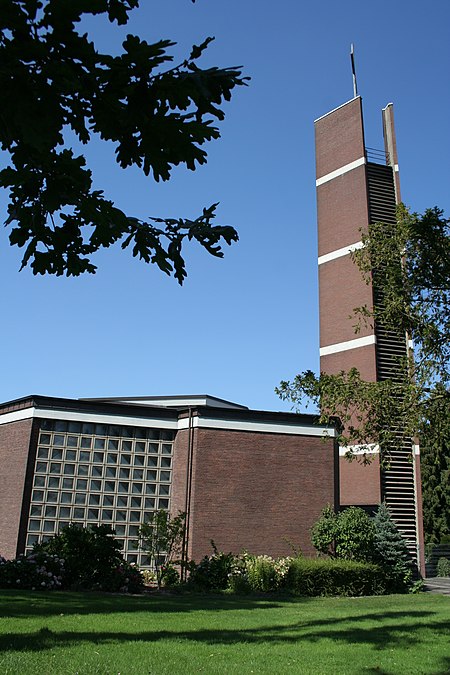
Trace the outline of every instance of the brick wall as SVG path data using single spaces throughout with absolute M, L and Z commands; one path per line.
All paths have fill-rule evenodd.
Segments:
M 23 500 L 24 498 L 25 486 L 30 481 L 27 473 L 28 455 L 32 430 L 33 420 L 29 419 L 0 425 L 0 554 L 7 558 L 14 558 L 17 553 Z
M 233 431 L 198 429 L 194 464 L 189 555 L 197 561 L 204 555 L 211 552 L 210 539 L 214 540 L 218 548 L 224 551 L 238 552 L 244 549 L 256 554 L 266 553 L 274 556 L 289 555 L 292 551 L 286 539 L 301 547 L 305 554 L 315 553 L 310 543 L 309 530 L 326 504 L 335 502 L 335 453 L 333 441 L 313 437 Z
M 379 456 L 374 455 L 371 464 L 365 465 L 354 459 L 351 463 L 344 457 L 340 457 L 340 502 L 341 506 L 355 505 L 375 505 L 381 503 L 380 467 Z

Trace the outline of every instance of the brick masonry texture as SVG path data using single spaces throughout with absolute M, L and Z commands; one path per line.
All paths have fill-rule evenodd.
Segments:
M 252 553 L 278 556 L 292 554 L 288 540 L 300 547 L 305 554 L 315 554 L 310 542 L 309 530 L 325 505 L 335 503 L 334 465 L 336 460 L 333 440 L 310 437 L 233 431 L 198 429 L 195 453 L 194 482 L 191 505 L 190 556 L 197 561 L 211 550 L 210 539 L 214 540 L 220 550 L 238 552 L 245 549 Z
M 357 335 L 354 330 L 358 320 L 354 315 L 354 308 L 366 305 L 370 308 L 372 307 L 372 288 L 363 282 L 360 271 L 348 255 L 319 265 L 320 330 L 320 343 L 321 347 L 374 334 L 373 328 L 369 325 L 362 325 Z
M 320 226 L 318 234 L 318 254 L 321 256 L 361 240 L 360 228 L 367 227 L 369 219 L 366 191 L 366 167 L 362 165 L 317 187 L 317 209 Z
M 359 371 L 363 379 L 370 381 L 376 381 L 376 358 L 374 345 L 368 345 L 366 346 L 322 356 L 320 360 L 321 367 L 321 371 L 332 374 L 338 373 L 342 370 L 348 370 L 352 367 L 356 367 Z M 353 336 L 356 338 L 359 336 Z
M 171 515 L 176 516 L 180 511 L 185 513 L 186 507 L 186 501 L 187 469 L 189 434 L 188 430 L 182 430 L 177 432 L 174 445 L 173 456 L 172 487 L 171 485 Z M 196 430 L 192 430 L 195 439 Z
M 32 428 L 32 419 L 0 425 L 0 554 L 8 559 L 16 557 L 23 500 L 27 475 L 27 469 L 28 453 Z
M 364 465 L 356 460 L 350 462 L 344 457 L 340 457 L 340 500 L 341 506 L 350 505 L 375 505 L 381 503 L 380 484 L 380 469 L 378 456 L 375 456 L 370 464 Z
M 364 137 L 362 119 L 361 99 L 358 97 L 342 106 L 338 110 L 319 119 L 315 124 L 316 136 L 316 173 L 317 179 L 359 158 L 364 156 Z M 320 144 L 320 137 L 327 137 L 327 144 Z

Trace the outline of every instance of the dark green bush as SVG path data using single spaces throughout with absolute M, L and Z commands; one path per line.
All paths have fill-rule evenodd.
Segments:
M 391 517 L 386 504 L 381 504 L 372 519 L 360 507 L 349 507 L 337 514 L 328 506 L 323 510 L 320 518 L 313 527 L 311 531 L 311 541 L 319 553 L 327 554 L 333 558 L 361 562 L 372 563 L 382 568 L 385 574 L 386 587 L 389 592 L 407 592 L 413 583 L 413 563 L 405 541 Z
M 439 577 L 443 577 L 450 576 L 450 560 L 444 557 L 442 557 L 438 559 L 438 560 L 436 569 L 438 578 Z
M 191 563 L 190 568 L 189 583 L 205 590 L 222 590 L 227 589 L 235 560 L 235 556 L 231 553 L 226 554 L 222 552 L 219 552 L 213 541 L 210 541 L 214 552 L 211 556 L 206 556 L 197 564 Z
M 160 567 L 160 577 L 161 583 L 164 587 L 168 588 L 172 588 L 176 586 L 180 583 L 180 575 L 177 569 L 171 563 L 167 563 Z
M 384 573 L 377 565 L 344 560 L 294 558 L 291 563 L 286 579 L 285 588 L 296 594 L 303 596 L 354 596 L 377 595 L 386 593 L 386 585 Z
M 334 557 L 363 562 L 371 560 L 374 546 L 375 530 L 373 520 L 359 507 L 350 507 L 336 514 L 329 505 L 322 512 L 320 519 L 316 522 L 311 531 L 311 542 L 318 552 Z

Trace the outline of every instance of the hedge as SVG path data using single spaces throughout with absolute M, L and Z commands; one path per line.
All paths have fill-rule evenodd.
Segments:
M 383 570 L 375 564 L 350 561 L 339 559 L 319 559 L 296 558 L 291 561 L 285 582 L 285 589 L 298 595 L 305 596 L 365 596 L 382 594 L 386 592 L 386 579 Z

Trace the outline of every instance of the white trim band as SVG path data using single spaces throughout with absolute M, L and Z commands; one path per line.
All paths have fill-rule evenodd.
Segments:
M 138 426 L 152 428 L 177 429 L 178 425 L 176 420 L 168 420 L 145 417 L 133 417 L 102 414 L 97 414 L 83 413 L 75 411 L 65 411 L 50 409 L 42 409 L 34 407 L 29 408 L 0 415 L 0 425 L 27 419 L 38 418 L 64 420 L 69 421 L 84 422 L 130 426 Z
M 362 96 L 358 95 L 357 96 L 336 107 L 314 120 L 314 124 L 337 111 L 338 110 L 353 102 L 356 99 L 360 99 L 361 97 Z
M 34 407 L 29 408 L 0 415 L 0 425 L 27 419 L 39 418 L 105 424 L 181 430 L 189 428 L 189 418 L 185 417 L 178 420 L 168 420 L 145 417 L 133 417 L 102 414 L 93 414 L 74 411 L 47 409 L 41 409 Z M 329 438 L 336 436 L 336 430 L 332 427 L 286 424 L 279 424 L 267 422 L 258 422 L 204 418 L 196 416 L 191 418 L 192 428 L 209 428 L 240 431 L 246 431 L 320 437 Z
M 325 263 L 347 255 L 356 250 L 363 248 L 363 241 L 359 241 L 354 243 L 318 257 L 318 266 Z
M 192 417 L 191 421 L 193 428 L 210 428 L 234 431 L 243 431 L 273 433 L 296 435 L 319 436 L 324 438 L 337 436 L 334 427 L 327 428 L 311 426 L 304 426 L 285 424 L 277 424 L 262 422 L 240 421 L 198 417 Z M 189 425 L 189 418 L 184 418 L 179 421 L 178 429 L 187 429 Z
M 376 336 L 374 335 L 367 336 L 326 346 L 320 348 L 320 356 L 323 356 L 366 346 L 376 344 Z
M 413 454 L 416 456 L 420 456 L 420 446 L 417 444 L 413 444 Z
M 339 456 L 344 457 L 348 455 L 351 456 L 360 456 L 366 454 L 379 454 L 380 450 L 379 445 L 374 443 L 369 443 L 371 444 L 363 445 L 339 446 Z
M 366 157 L 362 157 L 358 159 L 353 161 L 321 177 L 316 180 L 316 188 L 323 184 L 348 172 L 351 171 L 360 166 L 366 164 Z

